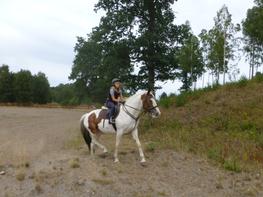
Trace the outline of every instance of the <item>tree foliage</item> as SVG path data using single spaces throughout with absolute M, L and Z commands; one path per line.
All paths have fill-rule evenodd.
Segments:
M 250 9 L 248 9 L 246 18 L 243 22 L 243 23 L 244 45 L 245 43 L 244 50 L 245 52 L 250 65 L 250 76 L 253 77 L 255 72 L 260 65 L 262 65 L 263 61 L 263 1 L 261 0 L 256 0 L 255 2 L 256 4 L 257 5 Z
M 84 38 L 79 38 L 75 48 L 76 55 L 70 79 L 74 80 L 81 85 L 83 91 L 87 92 L 90 97 L 99 101 L 105 98 L 112 78 L 117 77 L 121 78 L 125 83 L 127 90 L 132 92 L 138 89 L 149 88 L 153 90 L 159 87 L 154 86 L 156 81 L 164 81 L 170 79 L 175 79 L 178 66 L 175 54 L 183 39 L 187 36 L 188 26 L 182 25 L 178 26 L 174 24 L 174 14 L 171 7 L 175 0 L 156 1 L 152 0 L 137 1 L 135 0 L 128 1 L 124 0 L 99 0 L 95 7 L 95 10 L 104 10 L 107 14 L 101 20 L 99 26 L 95 27 L 86 41 Z
M 183 41 L 182 45 L 176 54 L 177 56 L 179 68 L 178 78 L 184 83 L 180 89 L 184 91 L 189 91 L 193 83 L 197 81 L 198 77 L 200 77 L 204 71 L 204 65 L 202 53 L 199 40 L 190 30 L 190 24 L 185 24 L 189 26 L 189 34 L 185 40 Z
M 39 72 L 37 75 L 32 75 L 30 71 L 25 70 L 21 70 L 17 73 L 13 73 L 9 71 L 9 67 L 6 65 L 2 65 L 0 68 L 0 102 L 6 103 L 6 102 L 29 103 L 34 103 L 45 104 L 51 100 L 50 93 L 50 86 L 47 78 L 44 73 Z
M 13 77 L 14 77 L 13 73 L 10 72 L 9 69 L 8 65 L 2 65 L 0 68 L 0 102 L 13 102 L 15 98 L 14 99 L 13 82 Z
M 199 35 L 202 41 L 203 47 L 203 52 L 206 53 L 204 56 L 207 68 L 212 72 L 212 74 L 216 76 L 216 83 L 219 84 L 220 74 L 223 74 L 223 80 L 225 84 L 225 75 L 229 70 L 231 60 L 232 62 L 238 57 L 237 52 L 239 49 L 239 40 L 235 35 L 240 29 L 239 24 L 235 25 L 232 23 L 232 19 L 231 15 L 228 10 L 228 9 L 225 5 L 217 12 L 217 16 L 213 19 L 215 23 L 213 28 L 209 30 L 202 30 L 201 34 Z

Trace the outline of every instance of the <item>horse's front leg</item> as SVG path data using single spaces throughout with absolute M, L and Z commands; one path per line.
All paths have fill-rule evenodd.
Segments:
M 139 161 L 143 163 L 146 162 L 145 158 L 141 145 L 138 135 L 138 130 L 136 127 L 136 129 L 132 131 L 132 135 L 134 139 L 135 140 L 139 150 L 140 158 L 141 156 L 141 161 Z
M 121 138 L 123 134 L 123 133 L 118 131 L 116 135 L 116 142 L 115 146 L 114 161 L 115 163 L 119 162 L 118 155 L 118 147 L 120 143 Z

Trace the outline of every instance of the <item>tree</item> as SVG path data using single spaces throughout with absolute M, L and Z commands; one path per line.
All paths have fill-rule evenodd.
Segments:
M 71 74 L 69 78 L 75 80 L 75 87 L 77 90 L 77 96 L 80 102 L 88 97 L 97 102 L 103 102 L 107 96 L 108 91 L 111 84 L 111 80 L 114 78 L 119 78 L 124 81 L 129 82 L 130 74 L 133 69 L 130 65 L 129 49 L 125 40 L 119 41 L 113 44 L 111 43 L 106 43 L 106 41 L 101 42 L 97 37 L 99 33 L 94 31 L 89 37 L 87 41 L 82 38 L 78 38 L 78 42 L 75 47 L 76 56 L 74 62 Z
M 0 68 L 0 102 L 14 102 L 15 98 L 14 100 L 13 83 L 13 75 L 9 70 L 9 69 L 8 65 L 2 65 Z
M 16 102 L 21 103 L 29 103 L 33 101 L 32 88 L 32 75 L 30 71 L 24 70 L 20 70 L 19 72 L 14 75 L 14 89 Z
M 128 1 L 114 0 L 99 0 L 95 7 L 96 11 L 101 9 L 106 12 L 106 16 L 102 17 L 99 26 L 94 28 L 87 41 L 83 39 L 79 39 L 77 46 L 76 62 L 74 62 L 72 75 L 69 78 L 78 81 L 82 76 L 83 82 L 92 93 L 96 89 L 92 88 L 92 84 L 98 88 L 95 84 L 101 84 L 108 83 L 112 76 L 119 76 L 127 81 L 126 86 L 131 87 L 131 91 L 144 88 L 156 89 L 155 80 L 164 81 L 168 79 L 174 79 L 176 75 L 177 62 L 175 58 L 175 52 L 178 48 L 179 44 L 185 36 L 184 33 L 188 31 L 186 25 L 177 26 L 173 24 L 174 20 L 174 14 L 171 7 L 175 0 L 156 1 L 152 0 L 137 1 L 135 0 Z M 80 62 L 86 59 L 94 60 L 94 56 L 90 57 L 93 52 L 97 54 L 95 61 L 82 64 L 82 69 L 79 69 L 79 72 L 75 72 L 75 67 L 81 67 Z M 88 51 L 93 49 L 96 51 L 85 52 L 86 57 L 79 52 L 84 49 Z M 83 41 L 86 42 L 83 46 Z M 89 69 L 94 67 L 94 70 Z M 109 73 L 104 72 L 107 70 Z M 79 62 L 77 59 L 81 59 Z
M 249 61 L 250 65 L 250 77 L 253 78 L 255 71 L 263 62 L 263 1 L 261 0 L 257 0 L 255 1 L 256 5 L 252 9 L 248 9 L 246 19 L 242 22 L 243 26 L 244 42 L 245 46 L 244 47 L 244 53 L 245 51 L 247 57 L 247 61 Z
M 73 105 L 80 104 L 77 99 L 76 96 L 74 89 L 74 84 L 59 84 L 58 86 L 54 87 L 51 88 L 52 100 L 54 102 L 64 105 Z
M 212 74 L 216 76 L 216 83 L 219 84 L 220 74 L 223 74 L 223 83 L 225 83 L 225 75 L 229 70 L 231 61 L 233 62 L 239 57 L 235 55 L 239 48 L 239 39 L 235 37 L 236 33 L 240 30 L 240 26 L 232 24 L 232 19 L 227 7 L 225 5 L 217 12 L 217 16 L 214 19 L 215 23 L 214 27 L 210 31 L 202 30 L 200 36 L 203 44 L 203 48 L 206 54 L 205 56 L 206 60 L 207 68 L 212 71 Z
M 39 72 L 38 74 L 33 76 L 32 83 L 32 90 L 33 102 L 36 103 L 41 104 L 45 104 L 49 102 L 50 100 L 50 86 L 47 78 L 44 73 Z
M 204 71 L 204 64 L 201 50 L 199 41 L 197 37 L 193 35 L 194 34 L 190 31 L 189 31 L 189 35 L 187 39 L 184 40 L 183 44 L 180 49 L 177 53 L 177 56 L 179 68 L 178 67 L 179 71 L 178 77 L 182 80 L 183 84 L 181 88 L 180 89 L 184 91 L 186 91 L 190 90 L 191 86 L 192 86 L 193 82 L 196 82 L 198 77 L 200 77 Z M 185 25 L 189 25 L 189 29 L 190 29 L 190 23 Z

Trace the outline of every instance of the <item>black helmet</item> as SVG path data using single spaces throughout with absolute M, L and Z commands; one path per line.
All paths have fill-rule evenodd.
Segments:
M 112 81 L 112 85 L 113 84 L 116 82 L 121 82 L 120 79 L 116 78 L 115 77 Z

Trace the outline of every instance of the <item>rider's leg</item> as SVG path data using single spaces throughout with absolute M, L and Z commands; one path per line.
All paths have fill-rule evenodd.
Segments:
M 107 103 L 107 107 L 108 107 L 110 111 L 109 112 L 109 116 L 110 120 L 112 120 L 113 116 L 114 116 L 115 106 L 113 102 L 109 101 Z M 113 121 L 109 121 L 111 122 Z

